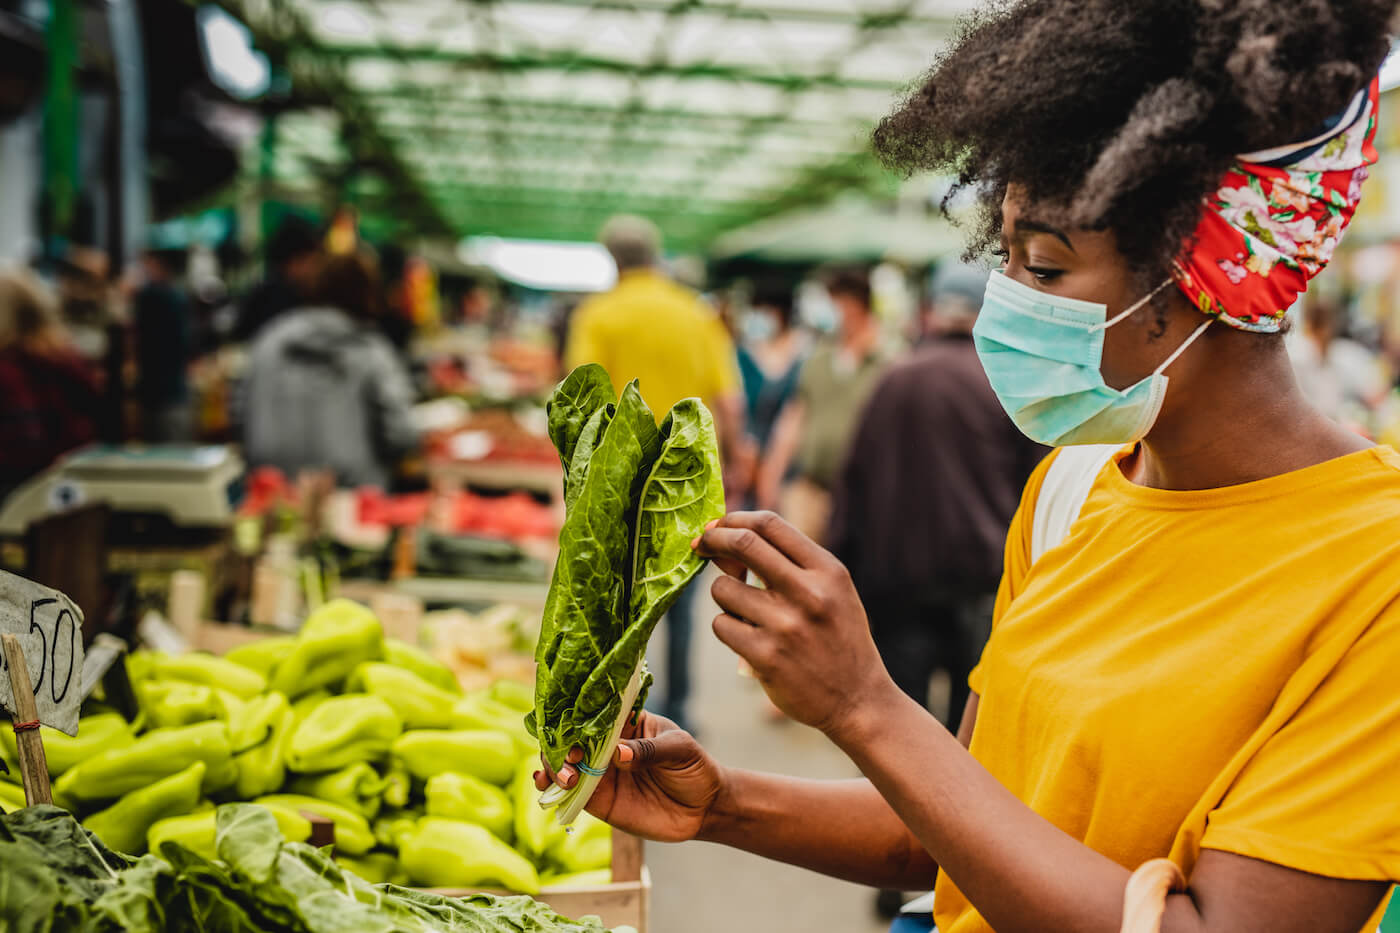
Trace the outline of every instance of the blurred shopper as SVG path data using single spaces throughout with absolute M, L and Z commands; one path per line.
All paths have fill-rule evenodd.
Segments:
M 817 347 L 802 366 L 793 400 L 786 406 L 775 427 L 769 454 L 760 466 L 756 490 L 759 508 L 778 510 L 798 528 L 816 540 L 823 536 L 830 516 L 830 492 L 847 452 L 857 419 L 891 353 L 871 305 L 871 289 L 867 273 L 849 269 L 832 274 L 826 286 L 838 314 L 836 337 Z
M 321 271 L 312 304 L 283 313 L 260 333 L 252 345 L 243 391 L 245 450 L 251 466 L 275 466 L 291 477 L 305 470 L 331 469 L 340 485 L 389 487 L 396 461 L 416 446 L 419 437 L 410 415 L 415 396 L 408 374 L 388 341 L 375 326 L 380 291 L 377 264 L 363 252 L 327 258 Z
M 585 301 L 572 315 L 565 351 L 567 368 L 594 361 L 606 367 L 619 393 L 631 379 L 638 379 L 643 397 L 659 420 L 675 402 L 688 397 L 702 398 L 713 414 L 727 474 L 738 475 L 745 450 L 742 399 L 734 347 L 717 316 L 693 291 L 667 278 L 660 268 L 661 232 L 645 218 L 619 215 L 605 225 L 599 237 L 617 264 L 619 281 L 613 290 Z M 690 691 L 690 651 L 693 585 L 667 614 L 667 652 L 664 711 L 672 720 L 689 723 L 686 707 Z
M 321 239 L 318 228 L 309 221 L 296 215 L 288 215 L 279 225 L 268 242 L 266 250 L 267 278 L 244 298 L 233 336 L 237 342 L 251 341 L 264 325 L 282 313 L 306 305 L 311 298 L 315 287 L 322 255 Z
M 770 454 L 774 429 L 783 410 L 795 394 L 801 369 L 809 348 L 808 336 L 796 325 L 793 291 L 789 288 L 768 287 L 755 292 L 750 309 L 743 314 L 740 325 L 742 341 L 737 351 L 746 404 L 746 421 L 760 467 Z
M 61 323 L 58 300 L 32 274 L 16 270 L 0 271 L 0 501 L 19 484 L 51 465 L 60 455 L 96 439 L 99 392 L 93 368 L 75 351 Z
M 142 264 L 145 281 L 133 296 L 132 319 L 137 371 L 136 398 L 141 410 L 143 439 L 151 443 L 174 443 L 190 441 L 194 434 L 188 370 L 194 347 L 194 329 L 190 304 L 178 281 L 183 272 L 184 252 L 176 250 L 150 250 L 144 254 Z
M 969 695 L 967 680 L 990 633 L 993 602 L 1001 575 L 1006 533 L 1028 477 L 1047 450 L 1025 437 L 1006 415 L 980 364 L 971 336 L 989 274 L 982 268 L 946 262 L 933 279 L 928 328 L 933 335 L 883 375 L 862 414 L 848 456 L 834 488 L 828 547 L 847 565 L 868 613 L 875 644 L 897 686 L 923 706 L 930 706 L 929 681 L 936 668 L 948 671 L 952 685 L 945 725 L 955 732 Z
M 1379 355 L 1361 343 L 1345 336 L 1347 317 L 1344 305 L 1333 297 L 1309 296 L 1303 304 L 1303 333 L 1289 343 L 1289 350 L 1300 388 L 1311 403 L 1330 418 L 1353 428 L 1368 432 L 1372 426 L 1372 414 L 1387 394 L 1388 382 Z

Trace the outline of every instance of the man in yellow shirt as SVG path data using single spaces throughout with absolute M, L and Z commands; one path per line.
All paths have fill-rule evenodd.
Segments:
M 698 396 L 711 409 L 726 466 L 726 481 L 737 480 L 744 471 L 735 461 L 744 454 L 742 400 L 734 346 L 718 317 L 694 292 L 669 279 L 659 267 L 662 239 L 656 226 L 642 217 L 618 216 L 606 223 L 599 238 L 617 263 L 619 279 L 616 287 L 583 303 L 573 314 L 564 353 L 567 368 L 593 362 L 602 364 L 610 374 L 619 393 L 628 382 L 637 378 L 642 396 L 659 421 L 676 401 Z M 690 593 L 684 594 L 667 616 L 668 638 L 665 711 L 668 718 L 685 723 L 689 689 Z

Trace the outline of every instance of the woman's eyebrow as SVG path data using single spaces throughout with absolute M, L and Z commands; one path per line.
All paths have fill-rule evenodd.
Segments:
M 1041 233 L 1053 236 L 1062 242 L 1072 252 L 1076 252 L 1066 233 L 1051 225 L 1031 219 L 1018 219 L 1015 223 L 1013 230 L 1013 237 L 1022 238 L 1029 233 Z

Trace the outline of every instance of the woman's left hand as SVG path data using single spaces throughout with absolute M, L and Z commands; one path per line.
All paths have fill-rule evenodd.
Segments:
M 832 555 L 772 512 L 737 512 L 715 522 L 692 544 L 700 555 L 712 558 L 724 573 L 712 586 L 712 595 L 723 612 L 712 624 L 717 637 L 750 664 L 772 701 L 788 716 L 835 737 L 858 721 L 857 717 L 897 691 L 876 650 L 865 613 L 846 567 Z M 749 569 L 765 584 L 766 589 L 743 583 Z

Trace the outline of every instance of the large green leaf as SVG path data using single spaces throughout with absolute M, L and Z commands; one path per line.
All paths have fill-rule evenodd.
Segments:
M 555 390 L 547 404 L 547 417 L 548 433 L 560 455 L 561 463 L 566 473 L 566 492 L 568 491 L 569 471 L 574 458 L 574 452 L 584 428 L 597 411 L 618 401 L 606 369 L 597 364 L 588 364 L 574 369 Z
M 560 536 L 560 554 L 546 605 L 538 649 L 535 710 L 525 718 L 551 767 L 559 768 L 572 746 L 583 746 L 588 761 L 594 761 L 618 717 L 624 693 L 658 621 L 704 565 L 690 548 L 690 541 L 725 510 L 721 473 L 712 415 L 697 398 L 677 403 L 657 433 L 634 381 L 614 407 L 606 402 L 609 380 L 599 367 L 585 367 L 570 374 L 550 401 L 551 433 L 566 469 L 566 520 Z
M 627 619 L 628 562 L 633 543 L 630 530 L 643 477 L 659 453 L 660 438 L 655 421 L 634 382 L 628 385 L 594 450 L 560 534 L 560 552 L 537 650 L 536 708 L 533 719 L 526 719 L 551 766 L 558 768 L 577 738 L 569 727 L 572 708 L 583 682 L 625 630 Z
M 580 691 L 574 714 L 576 732 L 590 743 L 606 740 L 618 712 L 618 702 L 657 624 L 705 563 L 691 548 L 691 541 L 713 520 L 724 515 L 725 501 L 713 417 L 697 399 L 686 399 L 676 404 L 661 425 L 662 449 L 646 480 L 636 517 L 627 629 L 589 676 Z

